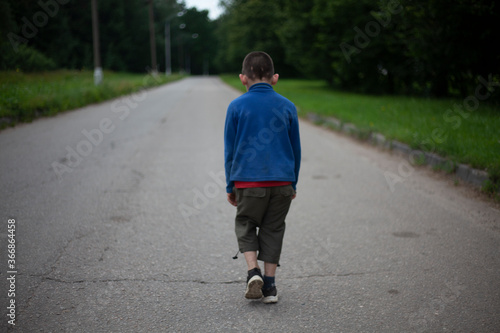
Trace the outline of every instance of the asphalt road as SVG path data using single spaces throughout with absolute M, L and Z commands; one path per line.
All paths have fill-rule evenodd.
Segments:
M 303 160 L 297 195 L 288 217 L 281 266 L 276 273 L 280 302 L 271 306 L 244 299 L 246 268 L 243 258 L 231 260 L 237 249 L 233 228 L 235 209 L 225 201 L 223 167 L 223 130 L 226 105 L 239 94 L 216 78 L 190 78 L 138 94 L 0 131 L 0 243 L 1 331 L 30 332 L 500 332 L 500 210 L 462 188 L 423 169 L 408 170 L 403 159 L 301 121 Z M 9 268 L 7 255 L 10 225 L 15 225 L 15 264 Z M 15 326 L 8 324 L 11 300 L 15 301 Z M 392 186 L 387 179 L 388 173 L 400 175 L 402 181 Z

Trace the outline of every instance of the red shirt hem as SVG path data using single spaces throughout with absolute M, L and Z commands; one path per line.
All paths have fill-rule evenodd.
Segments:
M 235 181 L 235 187 L 238 188 L 246 188 L 267 187 L 273 187 L 291 185 L 292 183 L 293 182 L 279 181 L 271 181 L 251 182 L 239 181 Z

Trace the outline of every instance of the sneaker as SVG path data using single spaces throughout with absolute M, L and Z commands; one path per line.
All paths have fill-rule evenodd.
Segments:
M 248 272 L 247 282 L 247 286 L 245 294 L 245 298 L 250 299 L 260 299 L 262 296 L 262 288 L 264 283 L 260 269 L 256 268 L 255 268 L 249 271 Z
M 262 290 L 262 291 L 264 298 L 263 296 L 262 302 L 268 304 L 273 303 L 277 303 L 278 301 L 277 288 L 275 287 L 271 287 L 273 288 Z

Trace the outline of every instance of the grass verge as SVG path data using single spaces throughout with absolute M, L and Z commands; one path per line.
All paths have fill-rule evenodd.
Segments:
M 335 91 L 322 81 L 281 79 L 274 89 L 295 103 L 301 116 L 311 113 L 334 117 L 345 123 L 352 123 L 362 132 L 374 132 L 383 134 L 386 138 L 406 143 L 413 148 L 435 153 L 459 163 L 467 164 L 475 168 L 486 170 L 490 173 L 492 179 L 500 179 L 500 107 L 481 102 L 470 112 L 464 106 L 464 100 L 442 99 L 429 99 L 399 96 L 374 96 Z M 230 85 L 242 91 L 246 91 L 236 75 L 222 75 L 221 78 Z
M 138 74 L 105 72 L 102 84 L 96 87 L 94 84 L 93 71 L 79 71 L 59 70 L 57 71 L 25 74 L 21 72 L 0 72 L 0 129 L 5 127 L 14 125 L 19 122 L 28 122 L 38 117 L 55 115 L 60 112 L 107 100 L 147 88 L 164 84 L 182 78 L 179 74 L 167 77 L 162 74 L 155 78 L 146 74 Z

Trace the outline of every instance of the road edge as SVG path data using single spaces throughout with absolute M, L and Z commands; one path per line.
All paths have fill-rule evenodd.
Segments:
M 464 182 L 473 186 L 478 189 L 483 189 L 486 184 L 491 181 L 488 173 L 484 170 L 476 169 L 471 167 L 440 156 L 434 153 L 411 148 L 409 145 L 400 142 L 396 140 L 390 140 L 380 133 L 363 131 L 359 129 L 354 125 L 350 123 L 344 123 L 336 118 L 323 116 L 313 113 L 307 113 L 304 118 L 314 124 L 332 130 L 346 134 L 359 140 L 371 143 L 373 145 L 383 149 L 395 152 L 402 156 L 414 165 L 426 165 L 431 167 L 435 170 L 440 170 L 454 176 Z

